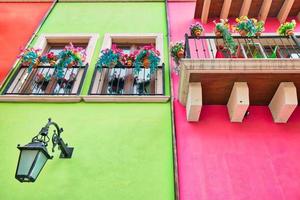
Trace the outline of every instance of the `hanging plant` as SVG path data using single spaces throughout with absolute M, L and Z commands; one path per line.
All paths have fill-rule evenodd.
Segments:
M 214 22 L 216 25 L 215 30 L 217 30 L 222 36 L 226 47 L 230 52 L 232 54 L 236 54 L 237 49 L 237 45 L 232 36 L 229 30 L 228 20 L 223 20 L 221 19 L 219 23 Z
M 139 72 L 141 67 L 144 66 L 146 69 L 150 68 L 150 72 L 151 74 L 157 70 L 160 60 L 160 53 L 159 51 L 155 49 L 153 45 L 148 45 L 150 46 L 145 46 L 139 50 L 135 52 L 136 56 L 136 58 L 134 63 L 135 71 L 138 72 Z
M 63 78 L 64 76 L 64 70 L 65 68 L 69 68 L 75 66 L 83 66 L 83 62 L 84 62 L 86 58 L 86 54 L 84 49 L 80 47 L 74 47 L 71 42 L 70 45 L 66 46 L 63 51 L 60 52 L 57 57 L 58 61 L 57 62 L 54 66 L 55 68 L 57 73 L 56 74 L 57 78 Z
M 120 62 L 122 55 L 123 55 L 122 50 L 118 49 L 113 46 L 113 48 L 111 49 L 105 49 L 101 51 L 101 55 L 102 54 L 98 60 L 96 65 L 99 70 L 101 71 L 104 66 L 107 67 L 112 68 L 116 66 Z
M 203 26 L 198 22 L 194 23 L 196 24 L 191 24 L 189 30 L 190 28 L 190 31 L 191 35 L 197 37 L 201 36 L 201 35 L 204 30 Z
M 213 21 L 215 25 L 219 23 L 221 23 L 224 27 L 225 28 L 229 31 L 230 31 L 230 25 L 228 21 L 228 19 L 220 19 L 220 22 Z M 215 34 L 217 37 L 221 37 L 222 35 L 222 34 L 218 28 L 217 29 L 217 25 L 214 30 Z
M 43 55 L 40 57 L 40 61 L 43 63 L 49 63 L 51 67 L 52 66 L 55 66 L 58 59 L 58 56 L 53 53 L 54 52 L 51 52 L 47 53 Z
M 296 26 L 296 22 L 297 21 L 293 20 L 290 22 L 286 22 L 283 24 L 281 24 L 277 31 L 279 34 L 280 35 L 286 36 L 290 36 L 294 34 L 294 31 Z
M 122 56 L 121 60 L 123 64 L 127 66 L 129 68 L 131 68 L 132 67 L 134 62 L 135 62 L 135 55 L 132 53 L 128 55 L 128 54 L 121 53 L 123 54 L 121 54 Z
M 37 67 L 40 63 L 41 62 L 40 60 L 41 56 L 40 49 L 28 48 L 29 49 L 24 49 L 18 57 L 19 58 L 21 59 L 21 65 L 29 67 L 28 68 L 28 73 L 30 73 L 31 72 L 33 67 Z
M 177 65 L 179 65 L 179 60 L 184 57 L 184 44 L 181 40 L 180 42 L 177 42 L 174 44 L 171 43 L 170 48 L 171 56 Z

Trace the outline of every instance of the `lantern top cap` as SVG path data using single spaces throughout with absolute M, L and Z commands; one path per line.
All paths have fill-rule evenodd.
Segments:
M 54 156 L 50 156 L 48 152 L 46 147 L 43 142 L 31 142 L 29 143 L 24 146 L 22 146 L 18 145 L 17 147 L 20 151 L 25 150 L 39 150 L 43 152 L 44 154 L 48 159 L 52 159 L 53 157 Z

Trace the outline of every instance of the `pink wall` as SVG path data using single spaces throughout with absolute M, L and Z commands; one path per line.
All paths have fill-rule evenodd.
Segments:
M 297 108 L 287 124 L 277 124 L 273 123 L 272 117 L 267 107 L 259 106 L 251 106 L 249 110 L 250 114 L 241 124 L 237 123 L 230 123 L 226 106 L 204 106 L 202 110 L 199 122 L 195 123 L 187 123 L 185 109 L 177 100 L 178 82 L 178 76 L 172 72 L 173 89 L 175 100 L 174 104 L 178 159 L 180 200 L 226 200 L 224 199 L 237 200 L 243 199 L 278 200 L 284 199 L 293 200 L 300 199 L 300 162 L 298 158 L 300 154 L 300 108 Z M 168 9 L 171 41 L 184 40 L 184 34 L 188 32 L 188 28 L 191 23 L 195 22 L 194 17 L 195 2 L 183 2 L 181 3 L 169 2 Z M 275 19 L 268 19 L 266 23 L 267 32 L 275 32 L 280 23 Z M 205 32 L 211 33 L 214 27 L 211 21 L 205 28 Z M 299 24 L 296 31 L 300 31 Z
M 0 51 L 0 85 L 3 80 L 7 75 L 15 61 L 20 52 L 20 49 L 25 47 L 26 44 L 32 35 L 34 31 L 45 14 L 50 7 L 52 3 L 0 3 L 0 42 L 1 46 Z

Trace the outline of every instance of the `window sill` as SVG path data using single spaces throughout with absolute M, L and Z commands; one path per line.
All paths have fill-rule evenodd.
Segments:
M 52 102 L 62 103 L 69 102 L 82 102 L 80 101 L 89 102 L 131 102 L 135 103 L 144 102 L 168 102 L 170 98 L 170 96 L 159 95 L 153 96 L 142 95 L 142 96 L 119 95 L 97 95 L 79 96 L 71 95 L 67 96 L 67 95 L 62 96 L 40 95 L 0 95 L 0 102 L 39 102 L 43 103 L 43 102 L 47 103 Z
M 82 97 L 73 95 L 65 96 L 61 96 L 43 95 L 1 95 L 0 98 L 0 102 L 80 102 Z
M 165 102 L 169 101 L 170 97 L 169 96 L 159 95 L 152 96 L 144 95 L 139 96 L 127 95 L 91 95 L 87 96 L 84 96 L 83 99 L 86 102 L 133 102 L 137 103 L 142 102 Z

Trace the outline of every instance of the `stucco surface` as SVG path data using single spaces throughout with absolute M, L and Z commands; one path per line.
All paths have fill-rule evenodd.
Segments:
M 1 139 L 0 152 L 1 161 L 0 170 L 0 199 L 54 199 L 58 198 L 74 200 L 78 199 L 91 200 L 97 199 L 124 200 L 163 200 L 174 199 L 174 189 L 171 120 L 170 103 L 85 103 L 0 103 L 0 135 Z M 87 94 L 96 61 L 99 54 L 104 34 L 109 33 L 164 33 L 164 43 L 165 63 L 167 64 L 167 43 L 165 5 L 162 1 L 161 3 L 58 3 L 40 31 L 38 35 L 42 33 L 98 33 L 99 37 L 93 57 L 84 84 L 82 94 Z M 35 135 L 50 116 L 65 129 L 63 136 L 69 144 L 75 147 L 72 159 L 68 160 L 62 160 L 58 158 L 58 151 L 56 151 L 54 160 L 48 161 L 35 184 L 21 184 L 14 179 L 14 175 L 18 157 L 17 144 L 26 144 Z M 166 93 L 169 94 L 168 64 L 166 65 Z
M 186 122 L 186 109 L 178 102 L 178 75 L 172 72 L 172 80 L 174 95 L 175 124 L 176 130 L 180 196 L 180 200 L 222 200 L 226 199 L 237 200 L 254 200 L 258 199 L 271 200 L 282 200 L 286 199 L 293 200 L 299 199 L 300 194 L 299 190 L 300 184 L 300 163 L 298 157 L 300 150 L 300 122 L 300 111 L 298 107 L 287 124 L 275 124 L 272 119 L 272 116 L 268 108 L 264 106 L 250 106 L 250 115 L 246 117 L 243 123 L 230 123 L 226 106 L 215 105 L 209 106 L 203 106 L 199 122 L 193 123 Z M 171 41 L 184 40 L 184 34 L 188 32 L 189 24 L 196 22 L 193 18 L 194 15 L 195 3 L 191 2 L 177 3 L 169 1 L 168 6 Z M 275 19 L 268 19 L 266 23 L 266 32 L 275 32 L 280 23 Z M 211 21 L 205 27 L 205 33 L 212 33 L 214 26 Z M 300 31 L 300 26 L 298 25 L 295 31 Z

